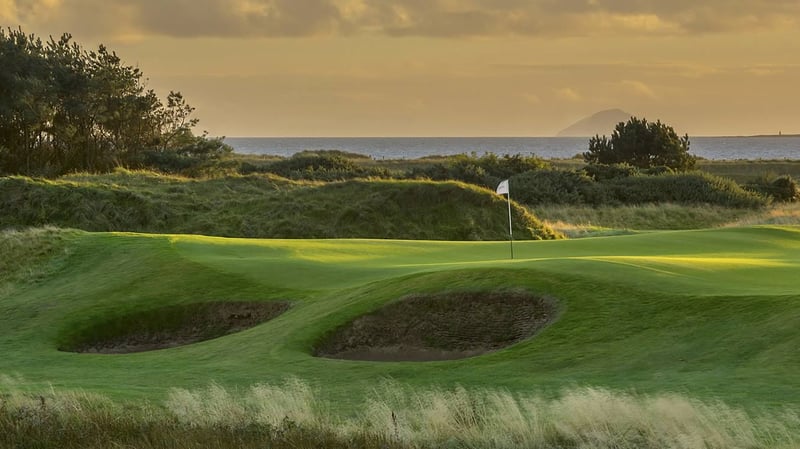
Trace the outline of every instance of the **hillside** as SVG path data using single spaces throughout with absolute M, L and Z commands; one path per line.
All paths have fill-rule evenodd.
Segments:
M 131 231 L 135 232 L 197 234 L 234 237 L 273 238 L 381 238 L 447 240 L 506 240 L 508 236 L 506 201 L 489 190 L 458 182 L 364 180 L 324 183 L 291 181 L 274 175 L 253 175 L 200 180 L 164 176 L 152 173 L 119 171 L 105 175 L 71 175 L 53 181 L 20 177 L 0 178 L 0 229 L 50 225 L 93 231 Z M 512 207 L 515 239 L 550 239 L 560 237 L 519 205 Z
M 598 112 L 575 123 L 557 133 L 557 137 L 588 137 L 598 135 L 610 135 L 616 125 L 620 122 L 625 122 L 631 118 L 633 114 L 617 109 L 610 109 Z

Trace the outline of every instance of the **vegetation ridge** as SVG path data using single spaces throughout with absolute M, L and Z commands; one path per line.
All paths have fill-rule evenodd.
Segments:
M 455 240 L 508 240 L 507 206 L 504 200 L 486 189 L 458 182 L 441 182 L 417 180 L 356 180 L 328 183 L 293 181 L 273 175 L 232 176 L 199 180 L 158 175 L 154 173 L 119 170 L 107 175 L 73 175 L 54 180 L 13 177 L 0 178 L 0 228 L 50 225 L 96 231 L 126 231 L 160 233 L 181 233 L 260 238 L 377 238 Z M 560 237 L 525 209 L 513 203 L 512 211 L 515 239 L 550 239 Z

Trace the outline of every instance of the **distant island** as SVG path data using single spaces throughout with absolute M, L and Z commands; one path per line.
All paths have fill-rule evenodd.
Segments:
M 610 135 L 618 123 L 627 121 L 634 115 L 619 109 L 611 109 L 602 111 L 596 113 L 579 121 L 557 133 L 556 137 L 583 137 L 599 135 Z

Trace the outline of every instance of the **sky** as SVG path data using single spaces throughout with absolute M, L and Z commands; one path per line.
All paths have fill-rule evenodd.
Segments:
M 117 0 L 0 0 L 0 25 L 47 37 L 68 32 L 87 49 L 104 43 L 128 64 L 141 68 L 149 86 L 164 96 L 172 89 L 183 93 L 200 120 L 199 128 L 215 136 L 313 137 L 382 136 L 549 136 L 599 110 L 618 108 L 653 121 L 658 119 L 691 136 L 800 133 L 800 0 Z

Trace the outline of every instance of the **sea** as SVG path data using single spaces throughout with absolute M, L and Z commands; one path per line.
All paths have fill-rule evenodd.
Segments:
M 534 155 L 547 159 L 568 159 L 587 151 L 589 138 L 563 137 L 353 137 L 322 138 L 282 137 L 231 137 L 224 139 L 237 153 L 267 155 L 290 156 L 298 152 L 309 150 L 339 150 L 367 155 L 374 159 L 414 159 L 428 156 L 476 153 L 481 156 L 486 153 Z M 705 159 L 718 160 L 800 160 L 800 135 L 784 136 L 732 137 L 700 137 L 690 138 L 690 153 Z

